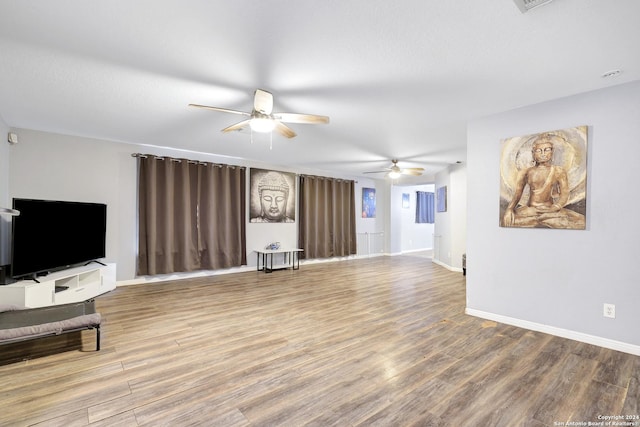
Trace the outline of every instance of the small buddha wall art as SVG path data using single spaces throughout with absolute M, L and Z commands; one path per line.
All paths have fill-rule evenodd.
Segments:
M 291 173 L 269 170 L 250 168 L 250 222 L 255 223 L 291 223 L 295 222 L 296 194 L 296 177 L 294 173 Z

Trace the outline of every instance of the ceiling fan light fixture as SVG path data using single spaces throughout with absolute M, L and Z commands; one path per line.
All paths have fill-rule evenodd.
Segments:
M 388 173 L 388 177 L 392 179 L 396 179 L 400 177 L 401 176 L 401 172 L 393 170 Z
M 246 119 L 226 127 L 221 131 L 225 133 L 250 128 L 252 132 L 267 133 L 276 132 L 287 138 L 292 138 L 296 136 L 295 132 L 284 123 L 322 124 L 329 122 L 329 117 L 325 116 L 311 114 L 291 113 L 273 113 L 273 95 L 269 92 L 258 88 L 254 93 L 254 105 L 251 112 L 236 110 L 225 108 L 196 104 L 189 104 L 189 106 L 210 110 L 236 114 L 241 115 L 246 117 Z
M 272 132 L 274 129 L 276 124 L 275 121 L 269 118 L 251 118 L 250 124 L 251 130 L 255 132 L 266 133 Z

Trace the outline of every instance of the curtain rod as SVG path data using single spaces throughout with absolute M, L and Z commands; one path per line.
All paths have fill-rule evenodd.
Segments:
M 145 158 L 152 157 L 158 160 L 170 159 L 171 161 L 180 162 L 183 160 L 193 164 L 209 165 L 221 167 L 225 166 L 233 168 L 237 167 L 243 169 L 248 168 L 245 166 L 222 164 L 185 159 L 171 158 L 173 157 L 154 155 L 150 154 L 136 153 L 132 153 L 131 156 L 135 158 Z M 303 174 L 295 174 L 299 177 L 304 177 L 314 179 L 326 179 L 338 181 L 351 182 L 358 183 L 358 181 L 346 179 Z
M 304 178 L 317 179 L 321 179 L 332 180 L 340 182 L 340 181 L 357 183 L 357 181 L 348 179 L 330 177 L 302 174 L 297 174 L 297 176 Z
M 185 161 L 192 164 L 208 165 L 220 167 L 238 168 L 245 169 L 244 166 L 224 164 L 218 163 L 209 162 L 193 160 L 189 159 L 173 158 L 168 156 L 162 156 L 149 154 L 137 153 L 132 153 L 130 157 L 139 158 L 147 158 L 151 157 L 157 160 L 163 160 L 168 159 L 168 160 L 180 163 L 184 160 Z

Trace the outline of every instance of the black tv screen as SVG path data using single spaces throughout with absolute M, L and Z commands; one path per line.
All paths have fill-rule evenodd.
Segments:
M 13 198 L 13 208 L 20 211 L 20 215 L 13 217 L 12 242 L 12 277 L 17 278 L 30 276 L 35 278 L 37 275 L 86 263 L 105 257 L 106 227 L 106 204 Z

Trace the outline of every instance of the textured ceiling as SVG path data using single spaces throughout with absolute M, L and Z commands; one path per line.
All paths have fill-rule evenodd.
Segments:
M 400 167 L 423 167 L 428 171 L 420 181 L 431 181 L 435 173 L 449 164 L 465 160 L 467 120 L 539 102 L 640 79 L 640 2 L 636 0 L 557 0 L 522 15 L 512 0 L 443 1 L 439 0 L 380 1 L 242 0 L 112 0 L 105 2 L 90 0 L 0 0 L 0 116 L 10 126 L 131 143 L 155 145 L 217 154 L 309 170 L 353 176 L 389 166 L 391 158 L 400 158 Z M 219 130 L 243 118 L 237 115 L 188 108 L 189 102 L 250 111 L 254 89 L 263 88 L 274 93 L 274 111 L 329 115 L 330 125 L 290 125 L 299 135 L 289 140 L 274 133 L 272 150 L 268 135 L 243 133 L 222 134 Z M 606 79 L 600 76 L 611 69 L 622 69 L 618 76 Z

